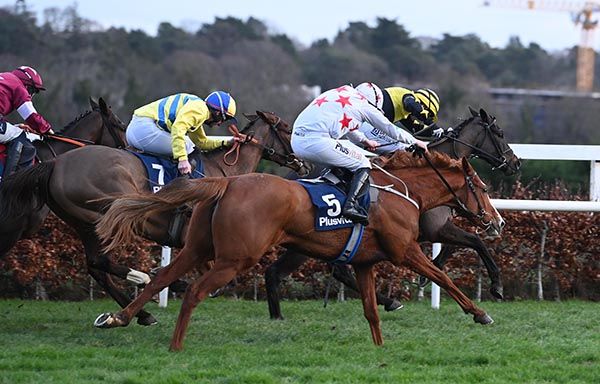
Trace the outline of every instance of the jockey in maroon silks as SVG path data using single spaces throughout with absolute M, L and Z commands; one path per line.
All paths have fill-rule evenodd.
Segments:
M 25 132 L 26 130 L 44 134 L 51 130 L 51 126 L 36 110 L 32 103 L 32 97 L 41 90 L 45 90 L 42 79 L 36 70 L 27 66 L 21 66 L 12 71 L 0 73 L 0 144 L 7 146 L 7 159 L 3 176 L 9 175 L 19 168 L 30 166 L 33 162 L 36 151 L 34 146 L 27 138 Z M 4 120 L 5 116 L 16 110 L 23 119 L 26 124 L 13 125 Z

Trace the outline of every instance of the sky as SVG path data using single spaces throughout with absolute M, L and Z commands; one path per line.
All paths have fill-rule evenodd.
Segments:
M 362 21 L 374 27 L 377 16 L 394 19 L 406 29 L 412 37 L 428 37 L 441 38 L 445 33 L 461 36 L 468 34 L 476 34 L 484 41 L 495 47 L 505 47 L 511 36 L 518 36 L 524 45 L 534 42 L 549 51 L 557 51 L 577 45 L 580 39 L 580 30 L 572 22 L 569 12 L 546 11 L 538 10 L 533 11 L 499 6 L 485 7 L 482 0 L 369 0 L 365 1 L 347 0 L 302 0 L 298 1 L 274 0 L 238 0 L 216 1 L 188 0 L 167 1 L 161 0 L 81 0 L 76 3 L 72 0 L 26 0 L 29 10 L 40 13 L 49 6 L 62 8 L 76 4 L 80 15 L 99 23 L 104 27 L 116 26 L 128 29 L 141 29 L 154 36 L 160 22 L 167 21 L 177 27 L 194 26 L 198 28 L 205 23 L 212 23 L 216 17 L 231 16 L 245 20 L 251 16 L 261 20 L 269 27 L 271 32 L 283 33 L 305 45 L 322 38 L 332 39 L 341 30 L 345 29 L 350 21 Z M 496 3 L 526 3 L 526 0 L 495 0 Z M 14 6 L 15 0 L 0 0 L 0 6 Z M 568 3 L 580 3 L 576 0 L 569 0 Z M 594 43 L 594 48 L 598 49 L 598 44 Z

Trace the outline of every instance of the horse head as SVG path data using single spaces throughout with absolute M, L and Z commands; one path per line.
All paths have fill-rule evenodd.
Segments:
M 291 145 L 291 136 L 292 130 L 289 124 L 274 113 L 263 111 L 256 111 L 256 115 L 245 115 L 250 122 L 241 133 L 251 136 L 256 138 L 259 134 L 260 130 L 264 129 L 265 133 L 262 137 L 262 142 L 256 143 L 263 148 L 262 154 L 262 158 L 272 161 L 282 166 L 288 167 L 302 176 L 308 175 L 311 169 L 311 165 L 297 158 L 294 154 Z M 262 127 L 256 123 L 260 122 L 264 123 Z
M 452 154 L 456 159 L 464 156 L 481 158 L 490 164 L 495 169 L 499 169 L 503 171 L 505 175 L 512 175 L 519 171 L 521 165 L 521 161 L 514 153 L 505 139 L 503 130 L 498 126 L 496 117 L 489 115 L 482 107 L 478 112 L 469 106 L 471 117 L 464 120 L 448 135 L 445 136 L 447 140 L 439 143 L 451 143 L 452 149 L 446 153 Z M 433 143 L 432 148 L 436 147 L 439 144 Z M 476 129 L 466 129 L 471 126 Z
M 97 103 L 90 97 L 89 100 L 92 111 L 98 113 L 102 119 L 102 126 L 96 136 L 96 140 L 93 140 L 96 144 L 105 145 L 118 148 L 123 148 L 127 146 L 125 133 L 126 125 L 121 121 L 117 115 L 113 113 L 111 109 L 102 97 L 100 97 Z

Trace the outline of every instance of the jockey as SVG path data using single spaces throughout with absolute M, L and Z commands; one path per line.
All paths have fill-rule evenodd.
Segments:
M 414 91 L 400 87 L 390 87 L 383 90 L 383 110 L 386 117 L 394 123 L 399 122 L 413 134 L 419 132 L 419 135 L 440 137 L 445 131 L 436 124 L 440 105 L 440 101 L 438 96 L 433 90 L 424 88 Z M 424 128 L 428 128 L 423 132 Z
M 221 91 L 216 91 L 209 94 L 204 100 L 192 94 L 180 93 L 166 97 L 136 109 L 126 131 L 127 143 L 138 149 L 155 154 L 171 156 L 178 161 L 178 169 L 181 174 L 188 174 L 193 172 L 187 156 L 194 150 L 196 146 L 202 150 L 212 150 L 233 144 L 237 138 L 228 141 L 209 139 L 203 128 L 203 123 L 212 126 L 227 121 L 229 125 L 237 124 L 234 116 L 236 112 L 236 102 L 228 93 Z
M 51 131 L 51 126 L 36 110 L 32 103 L 32 97 L 40 91 L 45 90 L 42 79 L 36 70 L 28 66 L 21 66 L 12 71 L 0 73 L 0 144 L 7 144 L 7 160 L 4 172 L 5 176 L 13 173 L 19 168 L 27 167 L 32 164 L 35 157 L 36 151 L 32 143 L 27 139 L 25 131 L 27 130 L 42 134 Z M 16 110 L 26 124 L 13 125 L 4 120 L 5 116 Z
M 371 83 L 364 83 L 354 88 L 347 85 L 324 92 L 309 104 L 299 115 L 294 123 L 291 144 L 295 154 L 304 159 L 330 167 L 344 168 L 354 172 L 347 198 L 342 211 L 344 215 L 355 222 L 367 223 L 368 217 L 358 205 L 357 198 L 367 185 L 371 164 L 360 148 L 356 144 L 360 144 L 369 149 L 375 148 L 378 143 L 365 137 L 359 128 L 366 121 L 395 140 L 410 144 L 414 144 L 426 150 L 426 143 L 416 139 L 407 132 L 398 128 L 387 119 L 382 111 L 383 101 L 383 94 L 380 88 Z M 338 140 L 344 136 L 351 140 L 350 144 L 343 144 Z

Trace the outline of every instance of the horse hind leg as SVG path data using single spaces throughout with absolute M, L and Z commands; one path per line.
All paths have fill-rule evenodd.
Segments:
M 184 248 L 173 261 L 171 264 L 159 270 L 157 274 L 142 291 L 139 296 L 122 310 L 116 313 L 103 313 L 96 318 L 94 325 L 99 328 L 111 328 L 128 325 L 135 314 L 139 312 L 148 301 L 156 294 L 189 271 L 193 269 L 198 262 L 198 256 L 187 248 Z
M 250 268 L 249 266 L 243 267 L 236 263 L 225 260 L 226 261 L 217 261 L 211 269 L 190 285 L 186 291 L 173 335 L 170 346 L 170 351 L 180 351 L 183 347 L 183 340 L 190 321 L 192 312 L 198 304 L 207 297 L 210 293 L 223 286 L 233 279 L 241 272 Z
M 284 319 L 281 312 L 279 291 L 278 287 L 283 278 L 287 276 L 300 267 L 307 259 L 307 257 L 299 253 L 287 250 L 279 259 L 269 266 L 265 272 L 265 286 L 268 304 L 269 313 L 271 319 L 283 320 Z
M 374 274 L 373 265 L 367 266 L 353 266 L 357 276 L 357 281 L 363 305 L 364 315 L 369 323 L 373 341 L 376 345 L 383 345 L 383 339 L 380 324 L 379 316 L 377 311 Z
M 131 301 L 129 297 L 117 287 L 110 277 L 106 270 L 106 264 L 110 261 L 107 255 L 99 254 L 100 242 L 92 228 L 78 229 L 78 233 L 83 243 L 85 251 L 88 272 L 107 293 L 123 308 L 129 305 Z M 138 319 L 138 324 L 143 325 L 152 325 L 157 323 L 157 320 L 148 312 L 142 308 L 135 314 Z

